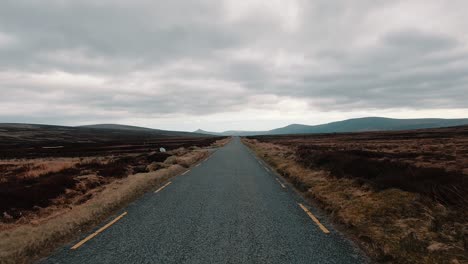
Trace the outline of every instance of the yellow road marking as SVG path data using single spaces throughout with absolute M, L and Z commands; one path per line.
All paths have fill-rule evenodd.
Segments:
M 185 171 L 182 175 L 188 174 L 187 173 L 191 170 L 186 170 L 188 171 Z
M 299 205 L 308 215 L 318 226 L 323 232 L 327 234 L 331 232 L 324 226 L 323 226 L 315 216 L 301 203 L 298 203 Z
M 113 220 L 95 232 L 79 242 L 72 247 L 70 248 L 73 250 L 75 250 L 80 247 L 88 241 L 90 240 L 109 227 L 114 224 L 126 215 L 127 215 L 127 212 L 124 212 Z
M 154 193 L 157 193 L 166 187 L 173 182 L 169 182 L 167 183 L 155 191 Z
M 282 188 L 286 188 L 286 187 L 277 177 L 276 179 L 281 186 Z

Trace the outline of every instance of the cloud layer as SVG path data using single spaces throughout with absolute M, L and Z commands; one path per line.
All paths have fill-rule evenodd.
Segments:
M 171 129 L 191 130 L 200 127 L 213 130 L 234 129 L 264 129 L 298 122 L 311 124 L 364 115 L 383 115 L 399 117 L 433 116 L 446 117 L 468 117 L 468 21 L 464 14 L 468 7 L 467 1 L 377 1 L 373 0 L 349 1 L 304 0 L 200 1 L 72 1 L 58 0 L 28 1 L 6 1 L 0 2 L 0 122 L 34 122 L 72 125 L 76 124 L 117 122 Z

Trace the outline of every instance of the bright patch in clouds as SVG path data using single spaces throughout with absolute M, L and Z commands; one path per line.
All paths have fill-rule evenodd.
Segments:
M 383 116 L 401 118 L 436 117 L 447 118 L 468 117 L 468 21 L 465 14 L 468 7 L 467 1 L 377 1 L 373 0 L 347 1 L 289 1 L 273 0 L 233 1 L 190 0 L 158 1 L 45 1 L 2 1 L 0 8 L 0 122 L 24 122 L 75 125 L 95 123 L 120 123 L 178 130 L 264 130 L 294 123 L 315 124 L 362 116 Z

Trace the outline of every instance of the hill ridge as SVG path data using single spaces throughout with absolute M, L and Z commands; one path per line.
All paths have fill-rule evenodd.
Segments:
M 402 119 L 383 117 L 372 116 L 368 117 L 354 118 L 326 123 L 317 125 L 293 124 L 290 124 L 286 126 L 266 131 L 235 131 L 213 132 L 203 131 L 212 135 L 233 135 L 237 136 L 264 135 L 295 134 L 337 133 L 354 132 L 379 131 L 408 130 L 430 128 L 447 127 L 464 125 L 468 125 L 468 118 L 449 119 L 439 118 L 422 118 Z

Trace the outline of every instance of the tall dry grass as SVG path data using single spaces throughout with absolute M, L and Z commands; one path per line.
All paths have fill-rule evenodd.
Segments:
M 41 160 L 34 163 L 31 169 L 25 173 L 24 177 L 28 178 L 31 177 L 37 177 L 44 174 L 56 172 L 70 168 L 74 167 L 79 161 L 80 160 L 72 159 L 68 160 L 66 159 L 63 159 L 59 160 L 51 160 L 47 161 Z
M 32 178 L 37 177 L 44 174 L 57 172 L 62 170 L 74 167 L 77 164 L 83 161 L 83 159 L 75 158 L 53 158 L 55 159 L 47 158 L 41 158 L 39 159 L 23 159 L 5 160 L 1 160 L 0 164 L 5 165 L 9 165 L 16 170 L 15 177 L 20 178 Z
M 229 143 L 232 139 L 232 137 L 226 137 L 224 138 L 216 141 L 211 145 L 214 147 L 221 147 Z

